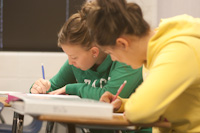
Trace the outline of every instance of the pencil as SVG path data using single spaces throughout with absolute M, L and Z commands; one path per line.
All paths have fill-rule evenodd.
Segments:
M 118 90 L 117 93 L 113 99 L 112 102 L 117 99 L 117 98 L 124 87 L 127 82 L 126 80 L 125 80 Z
M 44 66 L 45 65 L 41 64 L 42 68 L 42 74 L 44 80 L 45 78 Z

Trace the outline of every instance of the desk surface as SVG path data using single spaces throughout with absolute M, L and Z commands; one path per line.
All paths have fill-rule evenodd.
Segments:
M 163 127 L 168 128 L 172 125 L 170 123 L 166 122 L 158 122 L 147 124 L 139 124 L 131 123 L 123 116 L 125 115 L 114 113 L 112 119 L 101 119 L 89 118 L 71 117 L 67 116 L 49 115 L 43 115 L 37 116 L 37 119 L 44 121 L 51 121 L 63 123 L 79 125 L 95 126 L 112 127 L 123 127 L 128 128 L 126 127 L 131 127 L 135 128 L 136 126 L 149 127 L 154 127 L 152 126 L 159 127 Z M 5 102 L 7 99 L 7 97 L 0 97 L 0 102 L 2 102 L 3 103 L 5 107 L 10 107 L 11 105 Z
M 57 122 L 73 124 L 84 125 L 91 125 L 108 126 L 137 126 L 150 127 L 154 126 L 159 127 L 164 127 L 168 128 L 172 125 L 170 123 L 166 122 L 157 122 L 149 124 L 138 124 L 130 123 L 123 115 L 115 114 L 114 112 L 112 119 L 99 119 L 85 118 L 81 118 L 65 116 L 61 116 L 45 115 L 41 115 L 37 118 L 40 120 L 47 121 L 53 121 Z

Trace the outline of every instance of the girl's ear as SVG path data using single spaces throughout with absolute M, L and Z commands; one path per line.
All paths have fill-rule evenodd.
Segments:
M 117 47 L 122 49 L 123 50 L 127 50 L 129 45 L 128 41 L 125 39 L 120 37 L 116 39 L 116 45 Z
M 92 54 L 92 55 L 94 58 L 98 57 L 100 50 L 99 52 L 99 48 L 94 46 L 94 48 L 93 46 L 90 50 Z

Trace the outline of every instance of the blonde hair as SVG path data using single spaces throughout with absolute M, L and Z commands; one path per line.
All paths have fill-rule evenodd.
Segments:
M 113 45 L 114 47 L 117 38 L 121 36 L 122 34 L 126 34 L 135 35 L 141 37 L 147 34 L 150 29 L 150 27 L 148 23 L 143 19 L 143 15 L 140 7 L 135 3 L 128 3 L 124 0 L 98 0 L 90 2 L 86 2 L 82 7 L 81 11 L 85 14 L 87 22 L 88 27 L 90 31 L 90 34 L 94 36 L 94 38 L 98 45 L 103 46 L 109 45 Z
M 66 45 L 66 43 L 69 43 L 75 45 L 80 45 L 87 48 L 87 49 L 91 48 L 92 44 L 92 38 L 90 37 L 88 29 L 86 24 L 86 20 L 81 18 L 81 17 L 80 13 L 75 13 L 65 22 L 60 31 L 58 34 L 58 46 L 61 47 L 61 45 Z

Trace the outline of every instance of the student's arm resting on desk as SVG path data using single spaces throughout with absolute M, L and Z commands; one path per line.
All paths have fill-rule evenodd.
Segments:
M 47 80 L 40 78 L 39 80 L 35 81 L 35 83 L 31 86 L 30 91 L 30 93 L 35 94 L 46 94 L 46 93 L 49 89 L 51 85 L 51 83 Z
M 108 92 L 106 92 L 101 96 L 100 101 L 102 102 L 111 103 L 113 106 L 114 112 L 119 113 L 125 112 L 124 111 L 124 106 L 126 102 L 128 99 L 124 99 L 120 97 L 119 96 L 115 99 L 115 95 L 114 95 L 111 93 L 107 91 Z M 113 100 L 114 98 L 115 100 Z
M 197 76 L 198 71 L 199 73 L 198 67 L 197 60 L 193 51 L 186 45 L 175 43 L 173 45 L 169 45 L 161 51 L 152 65 L 150 69 L 149 74 L 145 81 L 137 88 L 136 93 L 133 94 L 125 104 L 125 113 L 128 120 L 135 123 L 149 123 L 157 121 L 159 118 L 165 111 L 168 106 L 172 102 L 184 92 L 190 84 L 194 81 Z
M 59 71 L 53 78 L 49 80 L 41 79 L 37 80 L 31 87 L 30 89 L 30 93 L 35 93 L 44 94 L 58 89 L 63 87 L 64 86 L 68 83 L 73 83 L 77 81 L 75 80 L 73 72 L 70 65 L 69 66 L 68 61 L 66 61 Z
M 69 65 L 68 60 L 67 60 L 56 75 L 52 78 L 50 79 L 51 87 L 48 92 L 50 92 L 61 88 L 65 86 L 66 84 L 71 83 L 76 83 L 76 78 L 75 80 L 74 74 L 71 67 L 73 66 Z
M 129 97 L 141 83 L 142 81 L 142 68 L 137 69 L 133 70 L 131 67 L 124 64 L 123 63 L 115 62 L 114 66 L 113 64 L 112 66 L 109 73 L 110 80 L 108 80 L 106 84 L 101 88 L 102 87 L 93 87 L 92 84 L 78 83 L 74 84 L 70 84 L 66 85 L 66 93 L 69 94 L 77 95 L 83 98 L 89 98 L 97 100 L 99 100 L 101 96 L 104 92 L 108 91 L 114 94 L 116 94 L 118 89 L 124 81 L 125 80 L 127 80 L 127 83 L 124 88 L 120 94 L 121 97 Z

